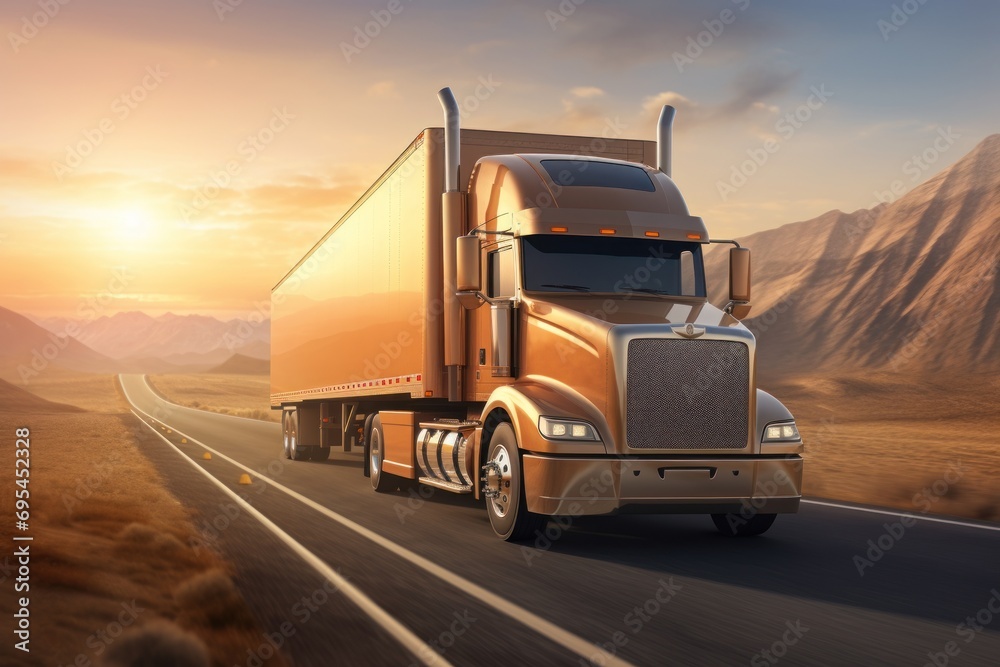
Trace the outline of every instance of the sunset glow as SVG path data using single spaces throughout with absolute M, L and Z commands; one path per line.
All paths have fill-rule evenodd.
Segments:
M 323 3 L 295 7 L 246 2 L 220 10 L 210 2 L 143 3 L 100 0 L 63 6 L 39 28 L 33 23 L 37 2 L 9 2 L 0 11 L 7 49 L 0 61 L 6 104 L 0 132 L 0 250 L 4 258 L 0 304 L 28 313 L 71 313 L 83 294 L 100 293 L 114 267 L 128 267 L 135 279 L 120 299 L 124 309 L 238 314 L 251 308 L 424 127 L 442 123 L 435 91 L 449 84 L 460 97 L 465 127 L 653 139 L 655 115 L 664 102 L 677 106 L 674 170 L 692 212 L 705 218 L 714 236 L 731 237 L 815 216 L 836 207 L 847 211 L 870 206 L 897 179 L 907 191 L 955 161 L 997 127 L 993 115 L 1000 91 L 980 83 L 991 78 L 998 47 L 986 28 L 997 22 L 929 4 L 897 29 L 879 28 L 888 10 L 859 2 L 842 4 L 821 22 L 794 3 L 693 3 L 669 9 L 656 2 L 634 3 L 626 17 L 613 6 L 587 2 L 565 17 L 558 9 L 527 2 L 473 9 L 456 2 L 405 4 L 387 25 L 364 32 L 377 6 Z M 725 9 L 736 13 L 721 35 L 701 34 Z M 925 159 L 943 130 L 955 139 Z

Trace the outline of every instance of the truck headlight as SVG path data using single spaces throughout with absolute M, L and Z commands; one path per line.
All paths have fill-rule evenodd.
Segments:
M 598 441 L 599 439 L 593 426 L 586 422 L 575 420 L 550 418 L 541 416 L 538 424 L 540 433 L 547 439 L 566 440 Z
M 794 422 L 787 423 L 769 424 L 765 429 L 763 442 L 788 442 L 799 441 L 801 437 Z

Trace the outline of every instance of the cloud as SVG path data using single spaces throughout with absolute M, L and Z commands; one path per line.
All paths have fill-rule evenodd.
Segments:
M 563 43 L 565 52 L 595 61 L 598 66 L 612 69 L 654 62 L 669 62 L 672 69 L 674 52 L 683 52 L 691 38 L 706 30 L 705 22 L 719 19 L 719 8 L 706 7 L 704 3 L 666 3 L 661 0 L 638 0 L 628 4 L 627 12 L 617 3 L 599 4 L 595 2 L 574 3 L 575 10 L 555 25 L 554 36 Z M 755 48 L 777 34 L 778 24 L 774 17 L 754 6 L 738 12 L 738 5 L 732 4 L 735 19 L 701 57 L 717 61 L 735 54 L 743 56 L 749 48 Z M 536 3 L 529 3 L 532 10 L 537 12 Z
M 591 98 L 603 96 L 605 95 L 605 91 L 599 87 L 593 86 L 578 86 L 580 87 L 575 87 L 570 90 L 571 95 L 578 98 Z
M 756 66 L 746 69 L 736 77 L 732 85 L 733 94 L 729 100 L 719 108 L 718 112 L 723 120 L 742 115 L 760 103 L 788 92 L 799 76 L 799 71 L 780 63 L 773 63 L 766 66 Z
M 676 91 L 664 91 L 645 98 L 642 104 L 642 122 L 654 123 L 663 105 L 673 105 L 685 121 L 680 127 L 687 128 L 706 124 L 729 123 L 745 117 L 757 122 L 762 114 L 769 119 L 780 112 L 780 108 L 770 100 L 789 92 L 800 73 L 781 64 L 774 64 L 768 67 L 751 67 L 737 75 L 730 85 L 728 97 L 715 104 L 705 104 L 697 102 Z
M 703 122 L 710 115 L 710 111 L 681 94 L 673 91 L 666 91 L 647 97 L 643 100 L 642 107 L 643 118 L 653 123 L 658 118 L 663 106 L 668 105 L 673 106 L 684 119 L 685 124 L 697 124 Z
M 385 99 L 400 99 L 400 95 L 396 89 L 396 85 L 394 81 L 384 80 L 373 83 L 367 87 L 365 94 L 370 97 Z

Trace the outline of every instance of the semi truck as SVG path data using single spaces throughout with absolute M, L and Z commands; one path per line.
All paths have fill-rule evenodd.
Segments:
M 376 493 L 406 491 L 415 484 L 471 496 L 484 504 L 495 535 L 510 542 L 534 537 L 550 518 L 637 512 L 708 514 L 724 535 L 747 536 L 766 532 L 778 515 L 799 510 L 804 447 L 792 415 L 776 398 L 756 387 L 755 337 L 741 321 L 750 311 L 750 251 L 731 240 L 711 240 L 703 219 L 691 214 L 671 174 L 672 106 L 662 107 L 655 141 L 461 129 L 461 110 L 449 87 L 439 91 L 445 126 L 426 128 L 272 290 L 271 408 L 280 411 L 284 456 L 297 461 L 326 461 L 332 449 L 363 454 L 363 472 Z M 729 244 L 729 300 L 716 306 L 708 302 L 703 251 L 711 243 Z

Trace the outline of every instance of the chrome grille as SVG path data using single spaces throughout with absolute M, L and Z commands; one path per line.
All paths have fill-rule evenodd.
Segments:
M 715 340 L 635 339 L 628 343 L 626 399 L 626 435 L 628 446 L 634 449 L 742 449 L 747 446 L 749 398 L 749 349 L 741 342 Z

